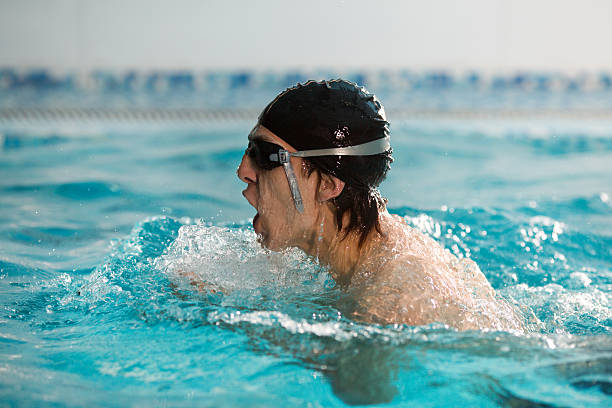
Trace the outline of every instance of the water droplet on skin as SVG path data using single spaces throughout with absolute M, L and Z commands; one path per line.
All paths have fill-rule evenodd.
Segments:
M 343 129 L 337 129 L 334 133 L 336 140 L 341 141 L 343 140 L 350 134 L 349 131 L 348 127 L 345 126 L 341 128 Z

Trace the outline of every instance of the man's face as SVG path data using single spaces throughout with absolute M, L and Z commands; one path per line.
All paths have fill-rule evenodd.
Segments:
M 315 177 L 306 177 L 303 159 L 294 157 L 290 158 L 304 203 L 304 213 L 299 213 L 296 209 L 285 172 L 282 166 L 276 167 L 270 170 L 265 170 L 258 167 L 254 160 L 245 154 L 237 171 L 238 177 L 248 185 L 242 192 L 247 201 L 258 211 L 253 220 L 254 231 L 260 236 L 262 245 L 273 250 L 278 250 L 292 246 L 304 248 L 312 238 L 313 210 L 316 187 Z M 258 125 L 250 132 L 249 140 L 259 140 L 276 144 L 290 152 L 297 151 L 265 127 Z

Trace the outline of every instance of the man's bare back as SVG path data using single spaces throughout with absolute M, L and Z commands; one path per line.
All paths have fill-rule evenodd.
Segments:
M 419 325 L 441 322 L 461 330 L 484 329 L 525 331 L 522 320 L 508 303 L 496 296 L 495 292 L 476 264 L 471 259 L 459 259 L 431 238 L 410 227 L 400 217 L 386 214 L 380 217 L 385 220 L 381 223 L 385 234 L 371 249 L 368 262 L 356 269 L 347 288 L 353 295 L 358 306 L 354 313 L 357 318 L 382 324 L 399 323 Z

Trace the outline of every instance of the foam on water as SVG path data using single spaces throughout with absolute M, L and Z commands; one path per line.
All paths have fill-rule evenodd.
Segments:
M 350 403 L 402 402 L 425 403 L 432 398 L 442 401 L 454 393 L 453 381 L 469 391 L 459 401 L 479 405 L 569 401 L 536 389 L 529 388 L 530 377 L 521 376 L 526 364 L 539 374 L 539 387 L 558 387 L 562 378 L 567 389 L 562 395 L 582 404 L 602 405 L 606 399 L 597 393 L 608 388 L 607 360 L 611 352 L 606 337 L 596 337 L 597 332 L 604 334 L 611 314 L 605 295 L 575 271 L 567 274 L 577 287 L 572 289 L 556 284 L 533 286 L 521 282 L 501 289 L 504 294 L 533 309 L 547 325 L 546 333 L 518 336 L 507 333 L 457 332 L 442 325 L 412 327 L 400 325 L 382 326 L 359 323 L 343 315 L 342 294 L 334 288 L 327 272 L 299 251 L 291 250 L 278 254 L 261 249 L 250 226 L 218 226 L 159 216 L 138 224 L 126 238 L 115 241 L 108 259 L 83 279 L 65 273 L 28 287 L 35 298 L 16 309 L 46 340 L 55 349 L 50 358 L 59 362 L 69 353 L 85 353 L 83 362 L 70 363 L 70 372 L 86 372 L 88 364 L 93 364 L 92 377 L 127 379 L 146 402 L 144 385 L 187 384 L 168 388 L 164 398 L 169 402 L 190 387 L 190 377 L 207 375 L 199 365 L 174 367 L 176 362 L 193 360 L 192 346 L 198 337 L 205 339 L 199 356 L 211 362 L 217 352 L 225 359 L 241 359 L 222 344 L 247 341 L 255 355 L 272 353 L 283 361 L 298 361 L 298 366 L 291 376 L 310 376 L 304 389 L 292 395 L 298 405 L 311 398 L 313 373 L 323 373 L 338 400 Z M 468 220 L 449 210 L 405 216 L 408 221 L 435 236 L 437 231 L 447 231 L 438 238 L 456 243 L 458 254 L 464 246 L 474 251 L 482 246 L 468 240 L 472 233 Z M 239 405 L 224 389 L 202 388 L 196 395 L 222 405 Z M 495 232 L 497 223 L 485 220 L 494 214 L 488 211 L 477 211 L 483 229 Z M 226 368 L 234 364 L 229 360 L 220 366 L 236 386 L 247 378 Z M 249 356 L 243 369 L 271 370 Z M 185 270 L 211 285 L 204 288 L 193 286 Z M 423 376 L 439 379 L 444 386 L 433 393 L 437 386 L 422 381 Z M 255 405 L 278 404 L 272 400 L 255 396 Z M 257 395 L 259 387 L 271 387 L 268 381 L 258 381 L 250 395 Z M 25 347 L 34 341 L 31 337 L 12 340 L 6 336 L 5 341 L 19 341 Z M 468 380 L 465 375 L 473 371 L 491 373 Z M 589 340 L 567 334 L 591 331 Z M 131 346 L 135 343 L 151 342 L 156 349 Z M 109 353 L 107 342 L 123 351 Z M 8 370 L 15 370 L 18 359 L 4 367 Z M 417 393 L 414 383 L 422 383 L 423 392 Z M 542 226 L 555 224 L 547 220 L 536 220 Z M 540 242 L 544 248 L 554 240 Z M 162 357 L 172 349 L 171 358 Z M 519 222 L 512 228 L 524 228 Z M 96 335 L 97 341 L 85 340 Z M 582 322 L 582 329 L 572 324 Z M 506 367 L 500 370 L 499 359 Z
M 166 272 L 174 279 L 187 278 L 194 282 L 205 282 L 209 289 L 216 289 L 227 295 L 236 290 L 266 287 L 282 289 L 291 288 L 298 290 L 308 287 L 312 290 L 323 290 L 329 283 L 330 278 L 324 269 L 319 266 L 297 249 L 288 249 L 280 253 L 264 250 L 257 241 L 255 233 L 251 230 L 212 226 L 198 224 L 181 226 L 177 238 L 161 257 L 156 260 L 155 265 Z M 303 285 L 306 281 L 310 285 Z
M 581 265 L 585 250 L 594 253 L 608 252 L 607 238 L 589 239 L 561 222 L 546 216 L 531 216 L 514 213 L 511 220 L 505 211 L 485 210 L 475 208 L 468 211 L 444 208 L 440 211 L 431 212 L 433 217 L 420 211 L 415 216 L 405 215 L 407 223 L 440 241 L 458 257 L 469 257 L 474 259 L 499 293 L 514 304 L 523 306 L 524 315 L 529 316 L 533 312 L 544 325 L 542 329 L 547 332 L 585 334 L 609 333 L 612 320 L 612 311 L 610 307 L 612 276 L 605 264 L 600 268 L 586 267 Z M 414 213 L 408 209 L 400 209 L 400 213 Z M 449 219 L 459 218 L 462 222 L 444 221 Z M 595 280 L 600 284 L 591 285 Z

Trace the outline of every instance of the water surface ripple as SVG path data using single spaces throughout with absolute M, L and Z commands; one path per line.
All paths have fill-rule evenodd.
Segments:
M 612 206 L 611 199 L 612 128 L 576 125 L 434 123 L 418 120 L 393 127 L 395 163 L 383 188 L 391 212 L 402 216 L 407 224 L 433 237 L 457 256 L 475 260 L 499 294 L 541 323 L 527 336 L 501 332 L 459 332 L 438 323 L 423 327 L 367 325 L 349 318 L 350 300 L 333 282 L 325 269 L 296 249 L 274 254 L 259 247 L 249 222 L 254 213 L 240 194 L 242 187 L 234 172 L 242 154 L 249 126 L 237 124 L 208 129 L 104 130 L 80 138 L 57 132 L 48 135 L 12 129 L 0 152 L 0 399 L 9 405 L 69 405 L 340 406 L 359 404 L 384 404 L 388 406 L 609 406 L 612 402 Z

